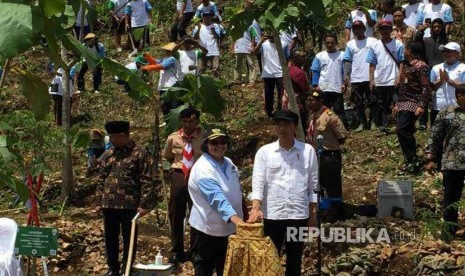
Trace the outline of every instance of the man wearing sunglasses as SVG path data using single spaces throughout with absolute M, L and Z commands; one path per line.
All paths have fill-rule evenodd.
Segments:
M 252 180 L 252 206 L 248 222 L 254 223 L 263 219 L 264 229 L 264 234 L 270 237 L 279 253 L 284 243 L 286 249 L 286 276 L 301 275 L 301 267 L 303 248 L 303 241 L 294 241 L 286 236 L 287 229 L 316 225 L 316 196 L 315 191 L 318 180 L 318 166 L 315 149 L 310 145 L 300 142 L 294 138 L 299 120 L 298 114 L 288 111 L 277 111 L 274 116 L 275 129 L 278 140 L 262 147 L 258 150 L 255 156 Z

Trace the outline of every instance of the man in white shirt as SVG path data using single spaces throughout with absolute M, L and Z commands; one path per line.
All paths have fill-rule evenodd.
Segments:
M 252 54 L 255 55 L 261 52 L 262 72 L 261 76 L 264 84 L 264 89 L 265 111 L 268 117 L 272 118 L 274 114 L 274 91 L 276 86 L 278 98 L 277 110 L 281 110 L 282 106 L 282 98 L 284 90 L 282 74 L 282 68 L 274 40 L 273 35 L 265 33 L 261 38 L 258 44 L 253 48 Z
M 364 61 L 372 44 L 378 40 L 372 37 L 368 37 L 364 34 L 366 28 L 362 21 L 354 21 L 352 28 L 355 38 L 349 41 L 347 44 L 343 59 L 344 59 L 344 74 L 346 82 L 350 81 L 352 89 L 351 100 L 355 105 L 355 109 L 357 113 L 360 124 L 355 131 L 359 132 L 365 129 L 370 129 L 370 124 L 367 119 L 366 114 L 366 107 L 370 107 L 370 117 L 369 121 L 372 122 L 375 108 L 374 109 L 374 104 L 371 100 L 371 91 L 369 85 L 369 64 Z
M 402 6 L 405 10 L 406 18 L 405 16 L 404 22 L 409 26 L 415 29 L 418 27 L 418 17 L 423 10 L 425 5 L 422 1 L 418 0 L 409 0 L 407 4 L 402 5 Z
M 345 26 L 345 41 L 347 42 L 351 39 L 353 39 L 354 35 L 352 31 L 352 26 L 353 22 L 358 21 L 362 21 L 366 27 L 366 36 L 370 37 L 374 37 L 374 27 L 376 23 L 377 19 L 377 14 L 376 10 L 366 9 L 363 5 L 363 1 L 357 0 L 356 3 L 356 9 L 350 12 L 349 17 L 346 21 Z
M 176 13 L 173 19 L 173 24 L 170 31 L 170 42 L 177 42 L 178 38 L 182 38 L 187 34 L 186 29 L 192 19 L 194 15 L 193 5 L 192 4 L 192 0 L 177 0 L 176 7 Z
M 179 81 L 183 80 L 186 74 L 190 74 L 197 75 L 197 69 L 200 59 L 206 55 L 208 51 L 207 49 L 200 45 L 198 41 L 186 35 L 182 39 L 180 45 L 180 49 L 174 53 L 174 56 L 179 62 L 177 77 Z
M 447 4 L 441 2 L 441 0 L 432 0 L 430 3 L 426 4 L 422 12 L 420 12 L 417 21 L 418 27 L 422 25 L 425 30 L 424 37 L 428 37 L 431 36 L 430 26 L 432 21 L 437 18 L 441 18 L 445 24 L 445 31 L 446 35 L 449 35 L 451 31 L 453 21 L 453 14 L 451 6 Z
M 326 50 L 319 53 L 314 58 L 311 66 L 312 76 L 312 86 L 315 90 L 323 92 L 323 97 L 324 105 L 333 110 L 342 120 L 346 128 L 348 128 L 348 126 L 344 108 L 344 99 L 343 94 L 346 90 L 346 88 L 343 76 L 343 60 L 344 52 L 337 50 L 337 36 L 332 33 L 327 33 L 324 38 L 324 42 Z
M 215 78 L 219 78 L 220 74 L 219 61 L 220 52 L 219 45 L 219 41 L 221 34 L 221 30 L 218 24 L 212 22 L 212 14 L 205 11 L 202 15 L 202 23 L 199 23 L 194 29 L 192 35 L 194 38 L 199 40 L 199 44 L 208 50 L 208 54 L 199 61 L 198 69 L 200 73 L 204 73 L 210 63 L 212 68 L 213 74 Z
M 122 52 L 121 42 L 121 38 L 122 36 L 125 32 L 125 7 L 129 1 L 125 0 L 109 0 L 107 6 L 111 17 L 112 25 L 112 29 L 114 30 L 115 34 L 115 45 L 117 49 L 117 52 Z
M 299 119 L 297 114 L 291 111 L 277 111 L 274 117 L 276 133 L 278 137 L 278 141 L 265 145 L 258 150 L 255 157 L 252 180 L 252 206 L 248 222 L 255 222 L 263 219 L 265 235 L 269 236 L 280 253 L 284 242 L 286 249 L 286 276 L 301 275 L 301 267 L 303 247 L 303 241 L 292 241 L 286 235 L 288 227 L 304 227 L 310 225 L 316 225 L 316 203 L 317 197 L 314 192 L 318 181 L 318 164 L 315 150 L 311 145 L 298 141 L 294 137 Z
M 255 30 L 252 25 L 243 33 L 243 37 L 239 39 L 234 43 L 234 47 L 233 51 L 235 56 L 235 60 L 234 77 L 233 82 L 239 84 L 241 83 L 242 71 L 242 65 L 245 58 L 246 61 L 246 76 L 245 80 L 251 84 L 255 83 L 257 71 L 255 64 L 252 59 L 251 53 L 252 49 L 252 43 L 251 30 Z
M 387 116 L 391 113 L 391 105 L 397 100 L 397 93 L 396 88 L 399 83 L 399 73 L 402 72 L 404 57 L 404 45 L 398 40 L 391 38 L 392 28 L 392 21 L 381 20 L 378 25 L 378 29 L 381 36 L 380 40 L 373 43 L 366 57 L 366 62 L 370 64 L 369 76 L 370 78 L 370 88 L 376 101 L 376 112 L 375 119 L 378 129 L 382 132 L 389 133 Z
M 459 61 L 459 58 L 461 51 L 460 45 L 455 42 L 450 42 L 445 45 L 442 45 L 438 48 L 443 52 L 444 62 L 433 67 L 430 74 L 430 81 L 433 85 L 434 91 L 430 117 L 431 127 L 434 123 L 437 115 L 439 111 L 449 106 L 457 104 L 455 90 L 458 85 L 465 83 L 465 64 Z
M 152 15 L 151 13 L 152 7 L 148 0 L 133 0 L 128 3 L 125 9 L 126 20 L 125 21 L 127 31 L 130 27 L 130 31 L 129 35 L 131 36 L 133 44 L 133 51 L 130 55 L 136 55 L 139 49 L 143 49 L 146 45 L 150 45 L 149 31 L 148 26 L 152 20 Z

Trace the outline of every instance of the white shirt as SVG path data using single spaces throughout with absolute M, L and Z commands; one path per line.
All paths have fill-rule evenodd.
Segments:
M 181 11 L 183 1 L 184 2 L 186 2 L 186 7 L 184 13 L 194 12 L 193 11 L 193 9 L 192 0 L 177 0 L 177 4 L 176 7 L 177 11 Z
M 88 10 L 91 6 L 90 2 L 87 0 L 85 2 L 87 6 L 86 7 L 86 11 L 84 17 L 84 24 L 82 24 L 81 19 L 83 10 L 82 3 L 80 6 L 78 13 L 76 17 L 76 23 L 75 21 L 76 26 L 80 27 L 81 26 L 89 26 L 87 17 L 88 11 Z
M 148 10 L 147 12 L 146 8 L 146 4 L 147 0 L 136 0 L 128 3 L 127 6 L 129 6 L 131 11 L 131 28 L 132 28 L 147 26 L 149 22 Z
M 367 37 L 361 40 L 355 39 L 350 40 L 347 44 L 346 49 L 344 55 L 344 60 L 351 62 L 351 71 L 350 82 L 352 83 L 369 82 L 369 64 L 365 60 L 371 45 L 377 41 L 377 39 L 371 37 Z
M 411 27 L 416 29 L 418 25 L 418 22 L 417 24 L 419 13 L 424 10 L 425 4 L 420 2 L 418 2 L 412 5 L 410 4 L 405 4 L 401 6 L 405 9 L 406 18 L 405 16 L 404 23 Z
M 277 50 L 276 45 L 267 40 L 262 43 L 261 48 L 262 73 L 261 78 L 278 78 L 282 77 L 282 69 Z
M 213 209 L 206 200 L 201 188 L 198 185 L 199 180 L 203 178 L 215 180 L 219 185 L 223 193 L 227 200 L 231 205 L 238 216 L 243 217 L 242 206 L 242 196 L 239 179 L 239 173 L 237 168 L 229 158 L 224 157 L 224 162 L 228 163 L 224 173 L 219 164 L 207 157 L 203 154 L 194 164 L 190 173 L 188 184 L 188 188 L 193 204 L 189 219 L 190 225 L 201 232 L 214 236 L 227 236 L 233 234 L 236 230 L 235 224 L 231 222 L 225 222 L 218 212 L 218 210 Z
M 343 59 L 344 53 L 341 51 L 336 51 L 332 53 L 328 53 L 326 50 L 317 54 L 312 62 L 311 71 L 319 71 L 320 75 L 318 82 L 318 86 L 320 87 L 322 91 L 329 92 L 334 92 L 341 93 L 341 86 L 343 82 Z
M 368 25 L 366 16 L 364 12 L 357 9 L 350 12 L 349 17 L 350 22 L 346 23 L 346 28 L 350 28 L 352 27 L 352 23 L 356 21 L 362 21 L 366 27 L 365 35 L 370 37 L 374 37 L 374 28 Z M 368 8 L 368 12 L 372 19 L 376 22 L 377 13 L 375 10 L 369 9 Z M 351 39 L 355 38 L 351 29 L 350 38 Z
M 114 6 L 113 10 L 114 14 L 118 17 L 123 17 L 125 14 L 125 9 L 124 7 L 128 4 L 128 0 L 111 0 L 109 1 L 113 2 Z
M 197 49 L 193 49 L 195 50 L 188 50 L 190 51 L 182 50 L 178 50 L 176 58 L 180 61 L 179 62 L 177 76 L 180 82 L 183 80 L 186 74 L 195 74 L 199 58 L 202 56 L 202 52 Z
M 448 73 L 450 79 L 459 84 L 465 83 L 465 64 L 458 61 L 452 65 L 447 65 L 446 63 L 442 63 L 434 66 L 431 71 L 430 76 L 430 82 L 436 82 L 440 79 L 440 75 L 439 70 L 442 70 Z M 436 91 L 433 96 L 431 108 L 434 110 L 440 110 L 451 105 L 457 105 L 455 93 L 455 88 L 446 82 L 444 82 Z
M 436 18 L 441 18 L 445 23 L 449 23 L 453 22 L 452 13 L 452 9 L 449 5 L 444 3 L 440 3 L 436 5 L 431 4 L 433 3 L 429 3 L 427 4 L 426 4 L 423 10 L 421 18 L 422 18 L 424 25 L 425 19 L 430 18 L 432 23 Z M 431 35 L 431 31 L 429 27 L 428 29 L 426 29 L 424 33 L 424 37 L 430 37 Z
M 307 219 L 309 216 L 309 206 L 310 202 L 316 202 L 318 196 L 313 192 L 316 188 L 318 180 L 318 165 L 315 149 L 310 145 L 294 140 L 294 146 L 289 150 L 281 148 L 278 141 L 265 145 L 258 150 L 255 156 L 252 180 L 252 200 L 260 200 L 262 203 L 262 210 L 264 218 L 275 220 L 298 219 Z
M 243 37 L 237 40 L 234 45 L 234 53 L 237 54 L 250 54 L 252 46 L 251 36 L 248 30 L 243 32 Z
M 160 71 L 160 76 L 159 83 L 157 89 L 158 91 L 166 89 L 166 87 L 171 87 L 177 82 L 178 82 L 177 74 L 179 70 L 179 61 L 175 59 L 175 67 Z
M 57 74 L 52 81 L 50 86 L 48 90 L 50 95 L 58 95 L 63 96 L 64 92 L 63 82 L 61 74 Z M 70 97 L 72 97 L 74 93 L 73 81 L 74 80 L 70 79 L 68 84 L 70 93 Z M 56 91 L 52 91 L 52 86 L 56 87 L 57 89 Z
M 378 41 L 374 42 L 369 50 L 366 61 L 371 64 L 373 64 L 376 66 L 374 74 L 375 84 L 377 86 L 395 86 L 395 80 L 399 73 L 399 68 L 396 63 L 390 55 L 385 49 L 381 40 L 376 40 Z M 399 40 L 393 39 L 388 43 L 386 45 L 389 50 L 399 63 L 404 60 L 403 48 L 404 48 L 403 44 Z
M 220 30 L 218 24 L 214 23 L 211 24 L 207 26 L 206 25 L 202 23 L 200 28 L 199 37 L 199 44 L 204 47 L 208 50 L 207 57 L 210 56 L 218 56 L 220 55 L 219 51 L 219 47 L 218 40 L 212 32 L 216 32 L 218 36 L 220 34 Z M 194 34 L 198 32 L 198 25 L 194 28 L 193 32 Z

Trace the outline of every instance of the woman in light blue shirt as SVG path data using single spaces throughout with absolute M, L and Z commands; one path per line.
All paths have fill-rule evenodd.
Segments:
M 188 188 L 193 204 L 189 220 L 191 227 L 191 256 L 196 276 L 211 276 L 215 269 L 218 276 L 223 275 L 228 241 L 228 236 L 236 232 L 236 225 L 244 223 L 243 219 L 242 198 L 238 169 L 229 158 L 223 155 L 231 145 L 230 137 L 215 128 L 204 140 L 202 146 L 203 155 L 198 159 L 192 168 L 189 178 Z

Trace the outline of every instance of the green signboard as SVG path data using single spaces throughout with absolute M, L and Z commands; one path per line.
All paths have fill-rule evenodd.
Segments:
M 15 246 L 15 253 L 18 254 L 28 256 L 57 256 L 58 240 L 58 232 L 56 228 L 28 227 L 22 227 L 20 226 L 17 234 Z

